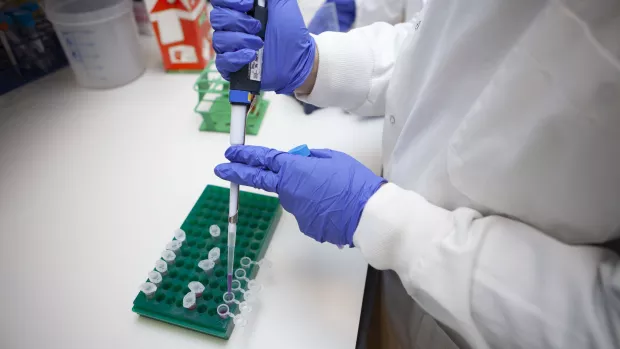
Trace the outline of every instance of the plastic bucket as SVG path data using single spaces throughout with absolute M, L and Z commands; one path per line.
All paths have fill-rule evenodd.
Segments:
M 109 88 L 124 85 L 140 76 L 146 67 L 139 43 L 137 27 L 134 18 L 132 0 L 65 0 L 52 2 L 46 6 L 46 12 L 49 19 L 52 23 L 73 70 L 80 85 L 92 88 Z

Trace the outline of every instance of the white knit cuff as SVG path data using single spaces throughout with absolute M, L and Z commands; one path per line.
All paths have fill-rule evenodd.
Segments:
M 356 109 L 366 101 L 371 85 L 373 62 L 372 50 L 368 44 L 363 42 L 359 36 L 335 32 L 326 32 L 314 37 L 319 55 L 319 63 L 316 82 L 311 93 L 306 95 L 296 93 L 296 97 L 300 100 L 320 107 L 333 106 L 349 110 Z
M 371 265 L 378 269 L 392 269 L 398 271 L 404 271 L 410 267 L 409 263 L 415 258 L 419 258 L 424 255 L 423 251 L 426 244 L 430 243 L 440 230 L 452 230 L 453 226 L 451 212 L 429 203 L 421 196 L 414 192 L 405 190 L 391 183 L 386 183 L 368 201 L 363 212 L 357 229 L 353 237 L 354 245 L 360 248 L 362 253 Z M 401 251 L 412 247 L 416 250 Z M 423 249 L 417 254 L 416 249 Z M 409 236 L 402 236 L 405 232 Z M 410 243 L 414 241 L 418 243 Z

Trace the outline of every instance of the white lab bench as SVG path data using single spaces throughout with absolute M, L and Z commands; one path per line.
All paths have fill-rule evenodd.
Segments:
M 225 161 L 223 154 L 228 144 L 227 134 L 198 132 L 201 117 L 192 111 L 197 99 L 192 87 L 197 75 L 166 74 L 162 69 L 157 49 L 151 39 L 142 39 L 148 58 L 148 70 L 137 80 L 124 87 L 108 90 L 88 90 L 77 86 L 69 68 L 0 97 L 0 321 L 0 348 L 152 348 L 351 348 L 355 346 L 367 265 L 357 250 L 320 244 L 301 234 L 292 215 L 283 213 L 266 256 L 275 265 L 267 273 L 261 271 L 258 278 L 266 285 L 247 327 L 235 329 L 228 341 L 139 316 L 130 310 L 139 287 L 173 233 L 181 224 L 206 185 L 228 185 L 213 174 L 213 166 Z M 327 147 L 347 152 L 377 172 L 380 168 L 381 120 L 363 119 L 332 109 L 318 111 L 309 116 L 304 115 L 301 107 L 290 97 L 267 94 L 271 103 L 258 136 L 248 136 L 245 142 L 286 150 L 302 143 L 315 147 Z

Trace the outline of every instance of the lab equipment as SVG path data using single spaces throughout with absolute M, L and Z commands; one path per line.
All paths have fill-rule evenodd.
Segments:
M 212 4 L 216 6 L 211 13 L 211 23 L 215 32 L 213 36 L 213 45 L 220 48 L 215 60 L 217 68 L 225 79 L 229 78 L 232 73 L 238 71 L 260 55 L 262 60 L 261 83 L 261 89 L 278 93 L 290 94 L 305 81 L 311 70 L 314 62 L 315 44 L 306 27 L 296 1 L 271 0 L 275 3 L 270 6 L 269 16 L 274 23 L 269 23 L 270 29 L 267 34 L 274 37 L 265 36 L 265 41 L 273 43 L 266 46 L 262 55 L 250 46 L 251 40 L 246 38 L 252 35 L 251 28 L 243 28 L 241 32 L 224 33 L 227 28 L 240 28 L 239 24 L 251 22 L 244 13 L 250 10 L 251 2 L 235 2 L 223 0 L 213 0 Z
M 38 33 L 33 15 L 30 11 L 23 10 L 13 12 L 13 17 L 18 26 L 21 38 L 24 40 L 28 55 L 31 61 L 37 68 L 45 73 L 47 73 L 51 67 L 51 62 L 46 54 L 41 35 Z
M 305 157 L 311 156 L 311 152 L 307 145 L 306 144 L 302 144 L 302 145 L 297 146 L 288 151 L 289 154 L 297 155 Z
M 78 82 L 82 86 L 92 88 L 111 88 L 127 84 L 141 75 L 145 69 L 145 61 L 143 57 L 138 39 L 137 27 L 133 15 L 132 1 L 128 0 L 69 0 L 65 1 L 50 2 L 46 7 L 47 14 L 55 29 Z
M 221 231 L 219 227 L 219 226 L 214 224 L 209 227 L 209 231 L 212 238 L 213 239 L 218 239 L 220 235 Z
M 212 223 L 221 227 L 227 224 L 226 218 L 228 211 L 226 203 L 229 196 L 229 189 L 210 185 L 203 192 L 183 222 L 180 228 L 186 232 L 186 238 L 181 249 L 183 254 L 167 265 L 167 273 L 159 287 L 159 291 L 150 300 L 141 292 L 136 296 L 133 305 L 133 311 L 141 315 L 222 338 L 229 338 L 235 326 L 232 319 L 221 319 L 216 312 L 217 306 L 227 290 L 226 263 L 215 264 L 206 273 L 202 267 L 213 262 L 207 259 L 208 253 L 213 247 L 219 247 L 222 253 L 227 244 L 224 238 L 214 242 L 207 230 Z M 246 256 L 254 260 L 262 260 L 282 211 L 278 198 L 240 191 L 240 208 L 241 218 L 238 223 L 235 268 L 240 268 L 240 258 Z M 182 299 L 189 290 L 187 285 L 191 281 L 197 281 L 206 286 L 203 294 L 197 298 L 195 310 L 190 311 L 183 308 Z M 248 279 L 254 279 L 261 268 L 253 265 L 246 270 Z M 237 312 L 237 304 L 231 304 L 231 312 Z M 241 301 L 246 299 L 238 292 L 235 296 Z M 245 280 L 241 280 L 241 285 L 246 288 Z M 220 257 L 222 260 L 226 258 L 223 252 Z
M 201 0 L 146 0 L 147 9 L 159 47 L 161 53 L 164 69 L 168 71 L 185 72 L 200 72 L 205 67 L 213 55 L 213 50 L 211 46 L 210 24 L 208 18 L 207 1 Z
M 66 66 L 68 62 L 51 24 L 38 4 L 31 2 L 26 2 L 15 8 L 0 13 L 0 95 L 37 79 Z
M 159 286 L 163 279 L 161 273 L 157 271 L 150 271 L 148 274 L 148 278 L 150 282 L 157 286 Z
M 140 290 L 146 297 L 148 299 L 152 298 L 157 289 L 157 286 L 154 284 L 150 282 L 146 282 L 140 285 Z
M 236 299 L 235 294 L 231 291 L 224 293 L 223 298 L 224 302 L 228 304 L 236 304 L 238 308 L 241 313 L 248 313 L 252 311 L 252 306 L 246 301 L 240 301 Z
M 251 280 L 247 277 L 246 270 L 241 268 L 234 270 L 234 275 L 237 280 L 246 282 L 246 286 L 248 290 L 251 290 L 255 292 L 258 292 L 262 290 L 262 285 L 260 284 L 255 280 Z
M 169 250 L 173 252 L 178 255 L 179 253 L 180 247 L 181 249 L 182 244 L 180 240 L 172 240 L 166 244 L 166 250 Z
M 247 30 L 256 35 L 242 35 L 252 49 L 258 51 L 247 51 L 254 57 L 238 70 L 230 73 L 230 87 L 229 100 L 231 104 L 230 145 L 245 144 L 246 117 L 248 112 L 256 102 L 255 96 L 260 94 L 263 62 L 262 58 L 263 52 L 262 45 L 267 27 L 267 0 L 258 0 L 253 3 L 253 8 L 248 8 L 243 15 L 239 17 L 239 25 L 245 23 Z M 230 187 L 227 247 L 227 278 L 228 292 L 231 291 L 232 274 L 234 267 L 234 257 L 238 216 L 239 184 L 231 182 Z M 219 11 L 227 12 L 233 16 L 240 15 L 239 12 L 220 7 Z M 221 42 L 217 44 L 214 41 L 214 49 L 221 54 Z M 219 17 L 216 12 L 215 18 Z
M 45 48 L 42 41 L 41 35 L 37 32 L 36 27 L 35 21 L 32 12 L 25 10 L 13 12 L 13 17 L 18 25 L 20 29 L 21 35 L 27 40 L 30 45 L 30 48 L 34 50 L 38 57 L 43 57 L 45 52 Z
M 231 110 L 231 106 L 228 99 L 229 93 L 229 82 L 223 79 L 221 75 L 217 70 L 212 61 L 201 74 L 194 85 L 194 90 L 198 92 L 198 101 L 194 109 L 196 113 L 200 114 L 203 120 L 199 128 L 202 131 L 208 131 L 230 133 Z M 246 134 L 257 135 L 259 131 L 269 105 L 269 101 L 264 99 L 262 95 L 256 95 L 256 102 L 249 110 L 246 119 Z
M 241 287 L 241 282 L 238 280 L 233 280 L 231 284 L 231 291 L 234 292 L 238 292 L 242 294 L 243 295 L 243 299 L 248 302 L 252 302 L 256 300 L 256 298 L 255 294 L 253 290 L 246 290 Z
M 244 13 L 251 9 L 252 2 L 223 0 L 211 0 L 215 8 L 211 12 L 211 22 L 215 32 L 213 36 L 213 43 L 217 53 L 216 60 L 216 67 L 225 79 L 229 79 L 232 73 L 238 71 L 258 57 L 262 58 L 262 68 L 260 72 L 261 90 L 272 91 L 283 94 L 290 94 L 304 82 L 312 69 L 315 55 L 315 42 L 307 30 L 296 1 L 270 0 L 269 11 L 269 28 L 263 41 L 270 43 L 264 46 L 263 52 L 254 49 L 254 41 L 247 37 L 254 36 L 253 29 L 257 28 L 249 23 L 256 23 Z M 228 28 L 241 28 L 235 32 L 230 32 Z M 235 89 L 231 81 L 231 91 Z
M 236 315 L 230 312 L 230 307 L 226 304 L 220 304 L 217 308 L 217 313 L 220 317 L 225 319 L 225 318 L 229 317 L 233 319 L 233 323 L 238 326 L 242 327 L 246 326 L 247 322 L 245 318 L 242 314 L 238 314 Z
M 12 16 L 0 15 L 0 38 L 12 64 L 15 61 L 18 66 L 13 68 L 19 71 L 20 76 L 32 76 L 37 71 L 33 66 L 33 64 L 37 58 L 34 52 L 29 47 L 27 39 L 21 36 L 16 22 Z M 13 11 L 12 14 L 15 13 L 20 11 Z
M 201 282 L 197 281 L 192 281 L 188 283 L 188 287 L 192 293 L 193 292 L 197 297 L 203 296 L 202 295 L 205 290 L 205 287 Z
M 182 229 L 176 229 L 174 232 L 174 238 L 182 243 L 183 242 L 186 240 L 186 234 L 184 230 Z
M 302 232 L 320 242 L 328 242 L 338 245 L 353 245 L 352 238 L 367 200 L 373 195 L 386 180 L 376 175 L 370 170 L 353 158 L 343 153 L 326 149 L 318 150 L 311 150 L 312 156 L 303 158 L 276 150 L 257 146 L 231 146 L 224 154 L 231 163 L 220 164 L 215 169 L 215 174 L 226 180 L 259 188 L 268 191 L 278 193 L 284 208 L 295 216 Z M 299 197 L 313 197 L 313 205 L 307 205 L 307 200 L 300 200 Z M 306 176 L 311 171 L 314 176 Z
M 206 260 L 202 260 L 198 263 L 198 267 L 204 271 L 208 275 L 210 275 L 212 273 L 215 266 L 215 262 L 213 260 L 209 259 L 204 259 Z
M 251 267 L 252 265 L 256 265 L 260 267 L 264 267 L 271 268 L 272 264 L 272 262 L 264 258 L 259 261 L 254 261 L 250 259 L 250 258 L 246 256 L 247 257 L 242 257 L 240 260 L 240 264 L 243 268 L 247 269 Z
M 214 261 L 212 262 L 216 263 L 219 261 L 220 255 L 220 248 L 218 247 L 213 247 L 208 253 L 208 259 Z
M 190 310 L 194 310 L 197 307 L 196 298 L 197 295 L 193 292 L 189 291 L 183 298 L 183 307 Z
M 168 268 L 167 262 L 161 259 L 158 259 L 155 263 L 155 270 L 159 272 L 160 274 L 164 276 L 167 274 Z
M 21 71 L 19 67 L 18 63 L 8 38 L 10 27 L 12 23 L 12 19 L 10 17 L 0 13 L 0 43 L 2 50 L 3 55 L 0 59 L 0 64 L 6 60 L 12 67 L 15 72 L 21 77 Z M 3 65 L 0 68 L 0 72 L 7 73 L 9 69 Z
M 173 252 L 169 250 L 165 250 L 161 252 L 161 257 L 165 262 L 170 263 L 172 263 L 175 259 L 176 258 L 176 254 Z

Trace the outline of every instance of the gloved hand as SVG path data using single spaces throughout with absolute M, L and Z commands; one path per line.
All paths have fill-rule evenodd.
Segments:
M 263 51 L 263 59 L 261 89 L 279 93 L 290 94 L 305 81 L 312 69 L 316 49 L 314 40 L 310 35 L 305 25 L 296 0 L 268 0 L 267 4 L 268 12 L 268 20 Z M 260 22 L 244 13 L 250 11 L 253 5 L 253 0 L 212 0 L 213 9 L 210 16 L 211 24 L 215 31 L 213 35 L 213 47 L 217 54 L 216 59 L 216 66 L 224 78 L 228 80 L 231 73 L 239 70 L 256 58 L 257 52 L 263 45 L 262 40 L 255 35 L 259 32 L 261 27 Z
M 294 215 L 302 232 L 320 242 L 329 242 L 341 246 L 346 244 L 353 246 L 353 235 L 357 227 L 363 210 L 368 200 L 386 180 L 378 176 L 355 159 L 343 153 L 327 149 L 311 149 L 311 156 L 306 157 L 258 146 L 231 146 L 224 154 L 231 163 L 220 164 L 215 169 L 215 174 L 221 178 L 236 183 L 278 193 L 283 208 Z
M 341 32 L 346 32 L 350 30 L 355 20 L 356 14 L 356 7 L 355 0 L 327 0 L 326 3 L 332 2 L 336 4 L 337 11 L 339 24 Z

